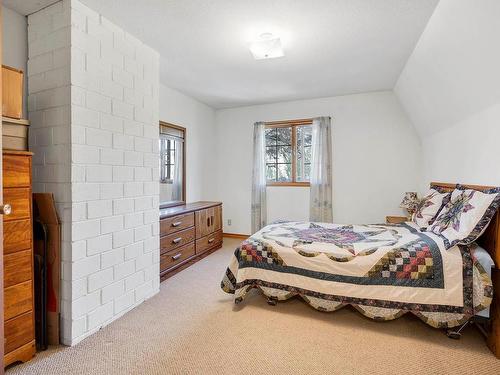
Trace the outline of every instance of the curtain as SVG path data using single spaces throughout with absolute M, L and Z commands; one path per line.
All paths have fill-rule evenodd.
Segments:
M 174 140 L 175 144 L 174 159 L 174 169 L 173 173 L 172 194 L 172 201 L 180 201 L 185 199 L 182 196 L 182 188 L 183 190 L 182 183 L 183 179 L 182 178 L 183 173 L 182 168 L 182 154 L 183 142 L 178 140 Z
M 258 122 L 254 124 L 253 147 L 253 160 L 252 183 L 252 196 L 251 209 L 252 233 L 256 232 L 266 225 L 267 217 L 266 192 L 266 179 L 265 146 L 265 122 Z
M 313 119 L 312 128 L 311 165 L 310 180 L 310 221 L 315 222 L 333 222 L 332 199 L 332 148 L 331 125 L 330 117 L 319 117 Z

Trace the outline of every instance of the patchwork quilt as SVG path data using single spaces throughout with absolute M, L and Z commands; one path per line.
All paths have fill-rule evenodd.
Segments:
M 335 311 L 349 304 L 364 315 L 377 320 L 392 320 L 410 311 L 431 326 L 445 328 L 460 325 L 476 313 L 488 307 L 492 299 L 493 291 L 491 279 L 474 257 L 474 246 L 457 246 L 447 249 L 441 237 L 429 232 L 420 231 L 417 225 L 411 222 L 399 224 L 367 225 L 344 225 L 302 222 L 279 222 L 267 226 L 243 242 L 236 250 L 220 285 L 225 292 L 234 294 L 236 303 L 242 302 L 250 288 L 258 288 L 271 299 L 285 300 L 298 295 L 314 308 L 323 311 Z

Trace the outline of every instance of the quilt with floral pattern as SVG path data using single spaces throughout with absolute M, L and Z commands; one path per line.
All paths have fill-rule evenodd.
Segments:
M 285 300 L 298 295 L 314 308 L 323 311 L 335 311 L 349 304 L 368 317 L 379 320 L 390 320 L 410 312 L 434 327 L 452 327 L 460 324 L 490 305 L 493 292 L 491 280 L 474 256 L 474 246 L 457 246 L 447 249 L 441 237 L 433 233 L 421 231 L 415 223 L 372 225 L 347 225 L 301 222 L 282 222 L 269 225 L 242 242 L 234 253 L 220 285 L 225 292 L 234 294 L 235 303 L 241 302 L 251 288 L 258 288 L 271 299 Z

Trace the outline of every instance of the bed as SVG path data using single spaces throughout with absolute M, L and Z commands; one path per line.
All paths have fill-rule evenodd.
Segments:
M 243 242 L 236 250 L 224 275 L 220 286 L 225 292 L 234 294 L 235 303 L 242 302 L 250 289 L 257 288 L 273 303 L 298 296 L 315 309 L 322 311 L 334 311 L 349 305 L 368 318 L 383 321 L 395 319 L 407 313 L 414 314 L 426 323 L 437 328 L 449 328 L 459 326 L 477 314 L 489 318 L 488 346 L 500 358 L 500 320 L 498 306 L 500 247 L 499 215 L 497 211 L 486 230 L 474 244 L 447 247 L 440 236 L 423 230 L 412 222 L 396 224 L 349 225 L 301 222 L 277 222 L 263 228 Z M 432 183 L 444 190 L 454 190 L 455 184 Z M 467 185 L 469 189 L 484 191 L 490 187 Z M 488 264 L 497 264 L 492 270 L 487 269 Z

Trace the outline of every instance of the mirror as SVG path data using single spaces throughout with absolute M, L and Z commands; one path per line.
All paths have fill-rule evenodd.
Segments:
M 159 140 L 160 160 L 160 208 L 170 207 L 183 204 L 185 203 L 185 140 L 186 129 L 180 126 L 164 122 L 160 122 Z

